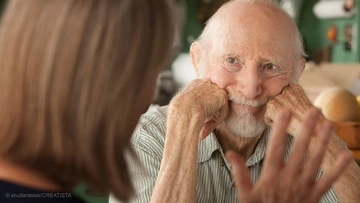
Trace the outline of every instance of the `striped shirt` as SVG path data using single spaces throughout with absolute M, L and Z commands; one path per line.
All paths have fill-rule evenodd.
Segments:
M 141 117 L 138 125 L 134 133 L 132 140 L 133 147 L 140 161 L 140 166 L 135 160 L 129 161 L 131 174 L 136 191 L 136 195 L 132 202 L 146 203 L 150 201 L 152 193 L 161 163 L 166 132 L 166 123 L 167 107 L 160 107 L 154 111 L 146 113 Z M 238 202 L 237 197 L 237 191 L 234 187 L 234 182 L 231 176 L 231 168 L 217 139 L 214 133 L 211 133 L 206 139 L 199 141 L 198 148 L 198 168 L 197 191 L 197 202 L 204 203 L 229 203 Z M 267 128 L 258 143 L 254 152 L 247 161 L 246 164 L 250 172 L 253 183 L 257 182 L 260 176 L 268 138 L 270 134 L 270 128 Z M 337 196 L 331 188 L 323 197 L 320 202 L 325 203 L 333 203 L 338 202 Z M 292 140 L 292 136 L 288 135 L 286 139 L 285 161 L 289 157 Z M 321 177 L 319 172 L 318 177 Z

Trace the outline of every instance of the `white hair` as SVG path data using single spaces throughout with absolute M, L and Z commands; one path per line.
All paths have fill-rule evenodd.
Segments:
M 206 51 L 210 48 L 211 44 L 211 33 L 216 32 L 220 25 L 216 22 L 219 18 L 220 12 L 226 5 L 234 1 L 257 3 L 265 4 L 274 6 L 280 9 L 290 20 L 293 24 L 294 30 L 293 28 L 293 33 L 295 37 L 294 42 L 293 56 L 298 59 L 302 58 L 307 57 L 307 55 L 304 50 L 303 44 L 303 40 L 300 32 L 294 20 L 278 3 L 278 1 L 266 0 L 232 0 L 222 5 L 220 9 L 207 21 L 205 27 L 197 40 L 194 41 L 198 42 Z M 294 64 L 295 66 L 291 78 L 291 83 L 296 83 L 302 71 L 302 64 L 300 59 L 298 64 Z

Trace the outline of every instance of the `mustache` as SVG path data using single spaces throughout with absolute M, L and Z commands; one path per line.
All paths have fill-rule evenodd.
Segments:
M 236 96 L 230 93 L 228 93 L 228 99 L 233 102 L 237 104 L 245 105 L 253 107 L 257 107 L 265 104 L 271 99 L 268 97 L 263 97 L 256 99 L 247 99 L 243 97 L 239 96 Z

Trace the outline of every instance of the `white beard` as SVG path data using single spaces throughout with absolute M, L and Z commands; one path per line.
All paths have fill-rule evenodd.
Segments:
M 228 130 L 233 133 L 239 135 L 243 137 L 249 138 L 257 136 L 260 134 L 265 130 L 266 126 L 263 116 L 259 116 L 259 118 L 257 118 L 249 112 L 247 111 L 241 112 L 237 112 L 233 111 L 231 114 L 224 122 Z
M 257 136 L 263 132 L 266 128 L 266 124 L 264 120 L 264 112 L 265 114 L 264 108 L 260 109 L 261 112 L 257 112 L 258 116 L 254 116 L 252 112 L 247 110 L 240 111 L 231 110 L 230 117 L 226 118 L 224 122 L 228 130 L 233 133 L 245 138 L 249 138 Z M 244 104 L 252 106 L 258 106 L 260 107 L 266 103 L 268 99 L 264 98 L 256 100 L 247 100 L 241 97 L 236 97 L 229 93 L 229 100 L 236 103 Z

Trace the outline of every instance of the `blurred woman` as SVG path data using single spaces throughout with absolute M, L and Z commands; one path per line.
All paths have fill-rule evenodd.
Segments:
M 172 51 L 173 32 L 171 10 L 165 0 L 34 0 L 30 1 L 18 0 L 10 0 L 6 6 L 0 27 L 0 189 L 1 193 L 0 202 L 81 202 L 79 198 L 66 196 L 61 193 L 70 190 L 80 182 L 84 182 L 91 187 L 101 192 L 107 193 L 112 192 L 119 200 L 128 200 L 133 192 L 124 155 L 131 152 L 129 140 L 139 117 L 151 101 L 157 75 L 167 62 Z M 19 199 L 19 193 L 29 195 Z

